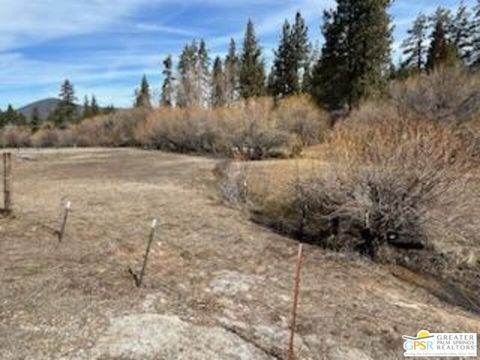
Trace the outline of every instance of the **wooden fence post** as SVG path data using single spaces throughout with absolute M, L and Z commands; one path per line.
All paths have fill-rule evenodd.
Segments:
M 11 176 L 11 153 L 3 153 L 3 158 L 4 180 L 4 211 L 7 215 L 11 212 L 12 204 L 12 192 L 11 185 L 12 181 Z
M 290 331 L 289 347 L 288 356 L 288 360 L 294 360 L 295 357 L 294 352 L 294 339 L 296 327 L 297 309 L 298 305 L 299 291 L 300 281 L 301 269 L 303 258 L 303 244 L 299 244 L 296 266 L 295 283 L 293 293 L 293 303 L 291 316 Z
M 58 238 L 59 242 L 62 242 L 64 235 L 68 218 L 68 215 L 70 211 L 71 207 L 71 202 L 69 201 L 66 202 L 64 214 L 62 222 L 61 227 L 57 234 L 58 234 Z
M 139 276 L 136 274 L 130 269 L 129 268 L 129 273 L 134 277 L 135 283 L 137 287 L 141 287 L 143 282 L 144 275 L 145 275 L 148 258 L 151 248 L 155 235 L 157 225 L 157 221 L 158 220 L 154 219 L 151 225 L 151 229 L 147 246 L 146 251 L 144 256 L 142 268 Z

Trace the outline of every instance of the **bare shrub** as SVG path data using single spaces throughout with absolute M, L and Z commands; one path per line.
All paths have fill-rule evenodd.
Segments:
M 31 133 L 29 128 L 9 125 L 3 128 L 0 133 L 0 145 L 3 147 L 21 147 L 30 146 L 30 137 Z
M 60 130 L 58 130 L 47 124 L 40 129 L 32 135 L 31 140 L 31 145 L 35 147 L 52 147 L 59 146 L 60 144 L 59 134 Z
M 447 67 L 441 68 L 429 74 L 424 74 L 409 78 L 405 81 L 394 83 L 391 88 L 390 94 L 392 103 L 397 107 L 400 114 L 404 118 L 429 119 L 435 121 L 452 122 L 459 123 L 471 120 L 480 117 L 480 76 L 466 69 L 458 67 Z
M 298 154 L 303 146 L 320 142 L 328 130 L 328 116 L 315 108 L 313 104 L 304 98 L 290 99 L 276 107 L 271 99 L 258 99 L 254 101 L 243 102 L 234 107 L 210 109 L 198 108 L 180 109 L 162 108 L 151 112 L 144 122 L 139 122 L 136 127 L 135 136 L 136 141 L 143 146 L 165 150 L 183 152 L 189 152 L 218 153 L 239 159 L 250 160 L 258 160 L 268 157 L 291 157 Z
M 357 250 L 376 258 L 384 246 L 412 249 L 427 249 L 460 261 L 466 253 L 478 252 L 477 235 L 480 229 L 480 205 L 479 163 L 470 143 L 452 127 L 429 121 L 399 121 L 395 120 L 349 121 L 339 124 L 324 148 L 329 163 L 310 176 L 299 177 L 286 188 L 279 188 L 275 195 L 253 206 L 256 218 L 282 230 L 332 248 Z
M 330 129 L 330 123 L 329 114 L 322 110 L 308 97 L 304 96 L 298 97 L 290 97 L 280 102 L 278 107 L 275 111 L 275 116 L 278 120 L 278 124 L 280 129 L 290 133 L 296 134 L 299 138 L 303 146 L 309 146 L 317 144 L 324 141 Z
M 134 136 L 136 125 L 140 122 L 145 121 L 149 110 L 141 108 L 137 109 L 118 111 L 114 113 L 103 115 L 90 119 L 85 120 L 72 129 L 72 135 L 75 139 L 75 143 L 79 146 L 112 146 L 117 147 L 128 146 L 132 146 L 136 145 L 135 136 Z

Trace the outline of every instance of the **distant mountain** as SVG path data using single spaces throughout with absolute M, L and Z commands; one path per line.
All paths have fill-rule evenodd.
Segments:
M 55 98 L 49 98 L 41 100 L 29 104 L 17 110 L 19 112 L 25 116 L 30 119 L 32 115 L 35 108 L 37 108 L 38 113 L 41 119 L 46 119 L 50 113 L 54 111 L 60 101 L 59 99 Z

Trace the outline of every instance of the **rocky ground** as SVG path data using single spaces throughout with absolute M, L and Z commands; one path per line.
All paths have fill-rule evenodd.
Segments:
M 10 359 L 286 359 L 293 273 L 298 243 L 250 222 L 246 215 L 224 203 L 216 190 L 213 170 L 218 161 L 205 158 L 126 149 L 27 150 L 14 153 L 14 216 L 0 221 L 0 358 Z M 354 255 L 332 253 L 306 244 L 302 276 L 296 345 L 296 359 L 403 359 L 402 334 L 414 335 L 422 329 L 438 332 L 480 332 L 480 316 L 446 303 L 430 292 L 420 275 L 379 265 Z M 128 269 L 139 270 L 153 217 L 159 222 L 143 288 L 136 288 Z M 72 210 L 63 243 L 58 243 L 55 232 L 59 225 L 63 202 L 72 201 Z

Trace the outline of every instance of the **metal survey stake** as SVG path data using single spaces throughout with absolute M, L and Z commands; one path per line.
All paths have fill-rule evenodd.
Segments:
M 65 206 L 65 210 L 61 227 L 59 231 L 58 232 L 58 236 L 59 242 L 62 242 L 64 235 L 68 218 L 68 215 L 70 211 L 71 207 L 71 202 L 69 201 L 68 200 Z
M 4 208 L 3 210 L 6 215 L 10 214 L 12 205 L 12 201 L 11 197 L 12 193 L 11 186 L 11 153 L 3 153 L 3 157 L 4 181 Z
M 293 301 L 291 318 L 290 329 L 289 349 L 288 354 L 288 360 L 294 360 L 295 357 L 294 352 L 294 339 L 296 327 L 297 312 L 299 295 L 300 280 L 301 270 L 303 258 L 303 244 L 299 244 L 296 266 L 295 281 L 293 293 Z
M 144 257 L 142 268 L 139 276 L 138 276 L 130 269 L 129 268 L 129 272 L 133 277 L 135 281 L 137 287 L 141 287 L 143 282 L 144 275 L 145 275 L 148 258 L 150 251 L 155 235 L 157 225 L 157 221 L 158 220 L 154 219 L 151 225 L 151 229 L 147 246 L 146 251 Z

